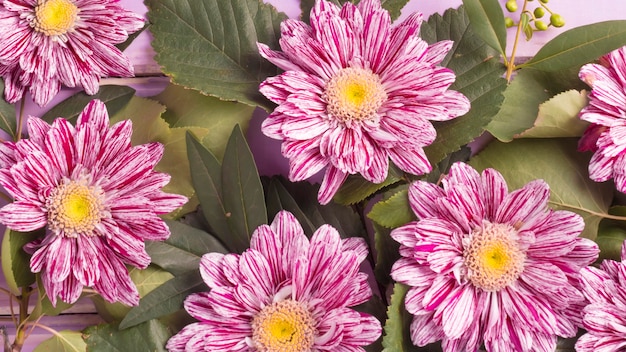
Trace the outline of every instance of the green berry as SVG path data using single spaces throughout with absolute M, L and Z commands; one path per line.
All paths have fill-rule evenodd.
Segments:
M 515 24 L 512 18 L 508 17 L 506 17 L 505 20 L 505 24 L 506 28 L 509 28 L 514 26 Z
M 545 15 L 545 11 L 544 8 L 540 7 L 538 7 L 534 10 L 534 14 L 535 18 L 541 18 Z
M 517 11 L 518 8 L 517 3 L 515 0 L 508 0 L 505 5 L 506 7 L 509 12 L 513 12 Z
M 561 27 L 565 25 L 565 21 L 561 15 L 557 14 L 552 14 L 550 17 L 550 23 L 555 27 Z
M 545 4 L 547 4 L 549 0 L 541 0 L 539 1 Z
M 544 22 L 540 20 L 536 20 L 535 22 L 535 26 L 537 30 L 543 31 L 547 30 L 548 27 L 545 22 Z

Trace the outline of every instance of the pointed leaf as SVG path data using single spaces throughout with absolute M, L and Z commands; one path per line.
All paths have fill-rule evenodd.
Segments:
M 37 231 L 25 233 L 10 230 L 6 229 L 2 240 L 1 259 L 3 273 L 7 284 L 12 293 L 19 296 L 21 293 L 19 288 L 29 286 L 36 282 L 35 274 L 30 271 L 30 255 L 23 250 L 23 246 L 28 243 L 33 241 L 43 235 L 43 231 Z
M 464 94 L 471 101 L 471 109 L 467 114 L 449 121 L 434 123 L 437 133 L 437 139 L 429 146 L 425 150 L 429 160 L 433 165 L 444 159 L 449 154 L 456 151 L 483 133 L 485 127 L 494 115 L 498 112 L 504 98 L 502 94 L 506 87 L 506 81 L 501 77 L 505 71 L 504 67 L 498 60 L 499 53 L 487 45 L 484 41 L 480 39 L 470 25 L 464 6 L 457 9 L 449 9 L 442 16 L 437 14 L 432 15 L 427 22 L 422 25 L 421 35 L 428 43 L 432 43 L 443 40 L 453 40 L 454 44 L 450 52 L 441 64 L 453 70 L 457 76 L 456 81 L 450 88 Z
M 213 234 L 231 251 L 236 251 L 236 248 L 242 247 L 247 244 L 233 236 L 227 218 L 227 213 L 222 194 L 222 180 L 221 165 L 215 156 L 195 137 L 191 134 L 187 134 L 187 139 L 188 157 L 190 164 L 192 182 L 197 194 L 201 207 L 202 212 L 209 227 L 209 232 Z
M 152 25 L 150 29 L 153 36 L 152 45 L 156 52 L 155 60 L 162 66 L 162 71 L 171 78 L 174 83 L 198 90 L 205 94 L 217 97 L 223 100 L 232 100 L 255 106 L 261 106 L 269 110 L 273 105 L 259 93 L 258 86 L 266 77 L 278 74 L 278 69 L 259 55 L 256 43 L 262 42 L 276 49 L 280 31 L 280 22 L 287 18 L 284 14 L 280 14 L 271 6 L 256 0 L 145 0 L 148 10 L 148 17 Z
M 90 352 L 128 352 L 131 345 L 133 351 L 139 351 L 166 352 L 165 345 L 171 336 L 171 332 L 161 323 L 157 320 L 151 320 L 147 322 L 129 329 L 122 330 L 113 324 L 103 324 L 96 326 L 90 327 L 84 330 L 84 338 Z
M 163 115 L 163 119 L 172 127 L 201 127 L 209 131 L 202 139 L 202 144 L 212 151 L 217 158 L 221 160 L 230 133 L 235 125 L 239 124 L 245 134 L 254 110 L 252 106 L 234 102 L 223 101 L 216 98 L 204 95 L 194 90 L 186 89 L 181 86 L 170 84 L 166 89 L 154 98 L 167 107 L 167 111 Z
M 396 228 L 416 219 L 415 216 L 410 207 L 408 196 L 408 186 L 405 185 L 399 188 L 393 190 L 397 193 L 395 193 L 387 199 L 376 202 L 367 216 L 380 225 L 389 228 Z
M 171 233 L 170 237 L 165 242 L 171 245 L 196 255 L 201 256 L 209 252 L 214 252 L 227 253 L 227 250 L 213 235 L 178 221 L 166 221 L 166 222 L 170 229 Z
M 17 123 L 16 110 L 15 105 L 8 103 L 4 98 L 4 88 L 5 90 L 4 80 L 0 77 L 0 129 L 6 132 L 10 136 L 12 140 L 16 140 L 15 139 L 17 131 Z
M 237 245 L 236 251 L 241 252 L 249 247 L 249 241 L 254 230 L 259 226 L 267 223 L 267 211 L 265 205 L 265 199 L 262 186 L 254 159 L 240 128 L 236 126 L 233 130 L 225 151 L 222 167 L 222 192 L 226 217 Z
M 535 69 L 546 71 L 555 71 L 583 64 L 597 59 L 601 56 L 611 51 L 626 45 L 626 20 L 616 20 L 595 23 L 574 28 L 564 32 L 551 40 L 542 47 L 532 59 L 518 66 L 519 68 L 526 67 L 531 67 Z
M 607 214 L 612 199 L 613 187 L 610 183 L 597 183 L 589 179 L 587 171 L 590 155 L 577 152 L 577 138 L 561 138 L 557 139 L 521 139 L 508 143 L 494 142 L 470 160 L 470 164 L 480 170 L 487 168 L 493 168 L 502 173 L 507 182 L 510 191 L 520 188 L 530 181 L 541 178 L 547 182 L 551 190 L 549 205 L 554 208 L 577 212 L 585 219 L 585 227 L 582 236 L 592 239 L 596 238 L 599 222 Z
M 504 14 L 498 0 L 463 0 L 463 4 L 469 18 L 472 27 L 476 34 L 491 47 L 499 52 L 502 56 L 506 56 L 506 38 L 507 34 L 504 19 Z
M 269 180 L 266 192 L 266 204 L 268 211 L 268 218 L 273 219 L 278 212 L 282 210 L 287 210 L 293 214 L 301 225 L 306 235 L 310 237 L 314 233 L 317 228 L 304 213 L 296 201 L 283 185 L 282 180 L 278 177 L 274 177 Z
M 408 290 L 408 286 L 396 283 L 391 298 L 391 302 L 387 310 L 387 314 L 388 318 L 384 326 L 383 352 L 415 352 L 421 350 L 412 344 L 410 338 L 409 327 L 412 317 L 404 307 L 404 299 Z
M 386 187 L 394 184 L 400 181 L 404 173 L 394 165 L 390 164 L 387 177 L 382 183 L 376 184 L 368 181 L 359 175 L 350 175 L 334 196 L 333 201 L 343 205 L 350 205 L 358 203 L 368 198 L 378 191 Z
M 589 123 L 582 120 L 578 117 L 579 113 L 587 104 L 587 95 L 585 91 L 570 90 L 553 97 L 539 106 L 539 113 L 533 127 L 523 132 L 519 137 L 531 138 L 579 137 L 582 135 Z
M 120 323 L 120 328 L 125 329 L 147 321 L 154 318 L 158 318 L 175 312 L 183 308 L 183 303 L 186 297 L 192 293 L 208 290 L 201 277 L 199 271 L 192 271 L 175 277 L 156 288 L 145 296 L 141 298 L 139 305 L 131 309 Z
M 97 93 L 93 95 L 88 95 L 84 92 L 80 92 L 64 100 L 53 107 L 40 118 L 50 123 L 57 117 L 62 117 L 74 123 L 77 118 L 84 108 L 91 100 L 98 99 L 105 103 L 110 117 L 114 115 L 129 103 L 135 92 L 133 88 L 127 86 L 105 85 L 101 85 Z
M 382 226 L 376 223 L 373 223 L 374 235 L 374 242 L 376 250 L 376 259 L 374 273 L 377 281 L 382 285 L 386 287 L 388 285 L 393 282 L 390 275 L 393 264 L 400 258 L 399 251 L 400 244 L 393 239 L 390 235 L 391 229 Z
M 83 339 L 81 332 L 67 330 L 57 331 L 54 336 L 43 341 L 32 351 L 35 352 L 48 352 L 52 351 L 57 352 L 85 352 L 87 349 L 87 345 Z

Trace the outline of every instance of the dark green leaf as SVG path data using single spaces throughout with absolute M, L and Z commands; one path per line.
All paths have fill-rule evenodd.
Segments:
M 281 181 L 278 177 L 273 177 L 268 182 L 266 192 L 266 203 L 269 219 L 273 219 L 279 211 L 284 210 L 291 212 L 294 215 L 301 225 L 306 235 L 310 237 L 314 233 L 317 228 L 304 213 L 294 198 L 287 190 Z
M 383 352 L 416 352 L 420 350 L 411 343 L 410 336 L 409 327 L 412 317 L 406 310 L 404 306 L 404 299 L 408 290 L 407 286 L 398 283 L 394 285 L 394 290 L 391 298 L 391 302 L 387 310 L 387 320 L 384 326 Z
M 99 99 L 105 103 L 109 116 L 112 116 L 126 106 L 134 95 L 135 91 L 133 88 L 126 86 L 102 85 L 97 93 L 93 95 L 88 95 L 84 92 L 80 92 L 64 100 L 52 108 L 40 118 L 50 123 L 57 117 L 62 117 L 74 123 L 77 118 L 87 104 L 94 99 Z
M 119 44 L 115 45 L 120 51 L 124 51 L 139 35 L 147 29 L 149 28 L 150 24 L 146 23 L 142 28 L 128 36 L 127 40 Z
M 4 98 L 4 88 L 5 90 L 4 80 L 0 77 L 0 129 L 4 131 L 9 134 L 12 140 L 15 140 L 17 131 L 17 126 L 16 109 L 13 104 L 9 104 Z
M 190 166 L 192 182 L 198 197 L 204 217 L 209 227 L 210 232 L 223 242 L 227 248 L 234 251 L 239 245 L 236 238 L 231 235 L 230 227 L 226 218 L 226 211 L 224 207 L 222 195 L 222 183 L 221 166 L 217 158 L 192 135 L 187 133 L 187 139 L 188 157 Z
M 161 323 L 157 320 L 151 320 L 130 329 L 121 330 L 115 324 L 103 324 L 85 329 L 83 333 L 87 345 L 87 349 L 91 352 L 127 352 L 130 350 L 137 351 L 166 352 L 165 345 L 171 336 L 171 332 Z
M 475 33 L 490 46 L 499 52 L 502 56 L 506 56 L 506 39 L 507 35 L 506 28 L 504 21 L 504 15 L 500 3 L 496 0 L 463 0 L 463 4 L 469 18 L 472 27 Z
M 595 23 L 574 28 L 562 33 L 544 45 L 533 58 L 519 66 L 520 68 L 525 67 L 531 67 L 535 69 L 546 71 L 555 71 L 583 64 L 594 60 L 611 51 L 626 45 L 626 20 L 615 20 Z
M 10 290 L 17 295 L 21 295 L 19 288 L 29 286 L 36 282 L 35 274 L 30 271 L 30 255 L 23 250 L 24 245 L 35 240 L 45 234 L 43 230 L 25 233 L 13 231 L 7 229 L 4 234 L 2 242 L 1 257 L 3 272 Z
M 374 294 L 368 301 L 360 305 L 353 307 L 356 311 L 365 313 L 369 314 L 373 316 L 380 321 L 384 322 L 386 318 L 386 305 L 379 296 Z M 363 347 L 366 352 L 378 352 L 382 351 L 382 336 L 380 336 L 378 340 L 374 342 L 369 345 Z
M 201 277 L 199 271 L 192 271 L 175 277 L 156 288 L 145 296 L 141 298 L 139 305 L 131 309 L 120 323 L 120 328 L 125 329 L 142 323 L 152 319 L 161 317 L 175 312 L 183 308 L 183 303 L 186 297 L 192 293 L 208 290 Z
M 408 196 L 408 185 L 404 185 L 393 190 L 395 193 L 387 199 L 377 202 L 368 214 L 368 217 L 380 225 L 389 228 L 396 228 L 416 219 L 414 214 L 410 207 Z
M 249 247 L 249 241 L 253 232 L 259 225 L 267 224 L 267 212 L 263 190 L 254 159 L 240 128 L 236 126 L 233 130 L 225 151 L 222 167 L 222 193 L 226 217 L 237 245 L 236 251 L 241 252 Z
M 609 227 L 599 232 L 598 236 L 595 240 L 598 245 L 600 249 L 600 254 L 598 260 L 611 259 L 609 260 L 621 261 L 621 250 L 625 240 L 626 240 L 626 230 L 620 227 Z
M 287 18 L 284 14 L 280 14 L 271 6 L 257 0 L 145 0 L 148 10 L 148 17 L 152 25 L 150 29 L 153 36 L 152 45 L 157 54 L 155 58 L 165 74 L 171 77 L 173 82 L 225 100 L 232 100 L 270 109 L 274 106 L 259 93 L 258 86 L 266 77 L 275 75 L 279 72 L 277 68 L 259 55 L 256 42 L 264 43 L 277 50 L 280 31 L 280 22 Z
M 378 184 L 373 183 L 366 180 L 360 175 L 350 175 L 333 198 L 334 201 L 340 204 L 346 205 L 350 205 L 358 203 L 368 198 L 378 191 L 386 187 L 394 184 L 400 181 L 403 174 L 403 172 L 393 165 L 390 165 L 387 177 L 382 183 Z
M 577 212 L 585 219 L 585 227 L 582 236 L 592 239 L 596 238 L 599 222 L 607 214 L 612 199 L 613 187 L 610 183 L 597 183 L 589 179 L 587 170 L 590 157 L 589 153 L 584 153 L 577 152 L 577 138 L 560 138 L 558 139 L 519 139 L 509 143 L 493 142 L 477 155 L 470 160 L 470 164 L 480 170 L 487 168 L 494 168 L 502 174 L 507 182 L 510 191 L 523 187 L 527 183 L 536 179 L 542 179 L 547 182 L 551 190 L 549 205 L 554 208 Z
M 393 264 L 400 258 L 399 249 L 400 244 L 393 239 L 390 235 L 391 229 L 383 227 L 374 222 L 373 224 L 375 245 L 377 257 L 374 271 L 377 282 L 381 285 L 387 287 L 392 281 L 390 274 Z
M 436 14 L 432 15 L 427 22 L 422 25 L 421 35 L 428 43 L 432 43 L 443 40 L 454 40 L 454 45 L 442 64 L 453 70 L 457 76 L 456 82 L 449 88 L 464 94 L 471 101 L 471 109 L 467 114 L 449 121 L 434 123 L 437 130 L 437 139 L 425 151 L 431 163 L 435 164 L 442 160 L 449 154 L 456 151 L 483 133 L 485 127 L 499 110 L 504 98 L 502 94 L 506 87 L 506 82 L 502 77 L 505 71 L 504 67 L 497 58 L 499 53 L 490 47 L 476 35 L 470 26 L 463 5 L 457 9 L 451 9 L 446 11 L 443 16 Z
M 212 252 L 227 253 L 227 249 L 213 236 L 203 231 L 184 224 L 177 221 L 167 221 L 171 234 L 170 238 L 164 242 L 149 241 L 146 245 L 146 250 L 151 257 L 153 263 L 175 275 L 181 274 L 198 269 L 201 256 L 207 253 Z
M 401 11 L 404 7 L 409 1 L 410 0 L 381 0 L 382 7 L 387 10 L 388 10 L 392 20 L 395 20 L 400 17 L 401 13 Z

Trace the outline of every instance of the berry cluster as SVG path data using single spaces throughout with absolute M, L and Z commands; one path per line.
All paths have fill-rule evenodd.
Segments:
M 505 17 L 505 24 L 507 28 L 520 24 L 524 31 L 527 40 L 531 39 L 534 31 L 543 31 L 547 30 L 549 26 L 560 27 L 564 26 L 565 22 L 562 16 L 550 10 L 547 5 L 549 0 L 539 0 L 536 7 L 532 12 L 528 8 L 528 3 L 534 0 L 524 0 L 524 4 L 519 23 L 517 23 L 510 17 Z M 517 0 L 508 0 L 505 5 L 506 9 L 511 13 L 517 12 L 518 8 Z M 550 14 L 549 23 L 546 23 L 543 19 L 547 12 Z

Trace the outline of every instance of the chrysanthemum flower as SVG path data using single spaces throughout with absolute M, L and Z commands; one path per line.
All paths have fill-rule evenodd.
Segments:
M 62 85 L 69 87 L 82 86 L 87 94 L 92 95 L 98 91 L 100 77 L 111 76 L 133 77 L 133 68 L 129 60 L 114 45 L 124 42 L 131 33 L 135 32 L 144 25 L 144 20 L 141 16 L 123 9 L 119 4 L 119 0 L 0 0 L 0 75 L 5 79 L 5 99 L 12 104 L 22 98 L 27 87 L 39 106 L 47 104 L 59 91 Z
M 601 182 L 613 179 L 618 190 L 626 194 L 626 92 L 624 88 L 626 84 L 626 47 L 622 47 L 602 57 L 599 64 L 589 64 L 582 66 L 578 76 L 593 89 L 588 95 L 589 103 L 580 113 L 579 118 L 592 123 L 585 133 L 579 146 L 579 150 L 594 150 L 589 166 L 590 179 Z M 595 146 L 588 145 L 595 140 Z
M 590 303 L 583 309 L 583 326 L 588 332 L 579 338 L 575 346 L 576 350 L 580 352 L 609 352 L 622 351 L 626 349 L 626 242 L 622 246 L 621 262 L 609 260 L 604 260 L 600 268 L 590 267 L 581 270 L 583 293 Z
M 47 228 L 45 237 L 26 246 L 33 254 L 30 263 L 31 271 L 40 274 L 46 293 L 54 305 L 58 296 L 63 301 L 71 303 L 78 299 L 84 286 L 91 287 L 109 302 L 119 301 L 128 305 L 136 305 L 139 299 L 137 290 L 130 278 L 125 264 L 145 269 L 151 260 L 144 247 L 144 240 L 164 240 L 170 236 L 169 229 L 158 215 L 170 212 L 186 202 L 186 197 L 162 192 L 161 188 L 169 182 L 170 176 L 153 170 L 165 150 L 159 142 L 131 147 L 132 126 L 129 119 L 109 127 L 109 119 L 104 103 L 94 100 L 80 113 L 75 128 L 64 118 L 58 118 L 51 125 L 33 116 L 28 121 L 29 139 L 23 139 L 15 143 L 5 143 L 0 150 L 0 183 L 15 201 L 0 209 L 0 222 L 13 230 L 26 232 Z
M 168 341 L 167 347 L 171 352 L 182 351 L 276 352 L 341 351 L 364 351 L 362 347 L 375 341 L 381 334 L 381 323 L 371 316 L 349 308 L 365 302 L 372 296 L 367 275 L 358 271 L 360 264 L 367 256 L 367 247 L 361 238 L 340 239 L 338 232 L 328 224 L 320 227 L 309 240 L 305 235 L 300 224 L 291 213 L 283 211 L 278 213 L 271 225 L 261 225 L 252 235 L 250 248 L 241 255 L 210 253 L 203 256 L 200 263 L 200 271 L 206 284 L 211 288 L 210 292 L 198 293 L 188 296 L 185 302 L 186 311 L 199 321 L 187 326 Z
M 595 242 L 578 236 L 584 228 L 583 218 L 573 212 L 548 210 L 549 186 L 541 180 L 532 181 L 520 189 L 509 193 L 503 175 L 492 169 L 487 169 L 481 174 L 464 163 L 455 163 L 443 180 L 443 189 L 431 183 L 417 181 L 410 186 L 409 197 L 411 207 L 419 220 L 393 230 L 391 236 L 401 244 L 400 253 L 402 257 L 393 266 L 391 275 L 397 281 L 410 286 L 405 299 L 406 310 L 414 315 L 410 329 L 413 343 L 422 346 L 440 340 L 445 352 L 475 351 L 483 344 L 487 351 L 555 351 L 557 336 L 574 337 L 580 324 L 584 298 L 578 287 L 579 271 L 597 258 L 599 250 Z
M 408 173 L 419 175 L 429 172 L 432 168 L 422 148 L 434 142 L 437 133 L 430 121 L 446 121 L 464 114 L 471 108 L 468 99 L 458 92 L 447 90 L 457 77 L 451 70 L 438 66 L 452 46 L 452 41 L 442 41 L 430 46 L 418 36 L 423 14 L 415 13 L 398 25 L 392 25 L 388 12 L 381 8 L 380 0 L 362 0 L 357 6 L 347 3 L 341 8 L 325 0 L 318 0 L 311 12 L 311 26 L 292 18 L 281 23 L 281 52 L 273 51 L 263 44 L 258 44 L 261 55 L 286 72 L 280 75 L 266 79 L 260 86 L 260 91 L 278 106 L 263 123 L 262 130 L 266 136 L 283 141 L 282 152 L 290 164 L 289 178 L 293 181 L 305 180 L 326 167 L 318 198 L 322 204 L 328 203 L 349 174 L 360 174 L 369 181 L 379 184 L 386 178 L 390 159 L 398 167 Z

